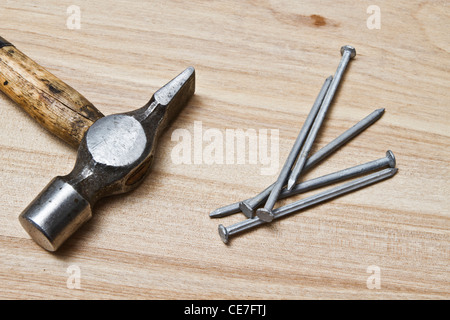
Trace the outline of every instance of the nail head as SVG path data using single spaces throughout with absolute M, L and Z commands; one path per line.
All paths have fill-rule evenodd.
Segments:
M 274 218 L 274 216 L 272 211 L 265 208 L 259 208 L 258 210 L 257 208 L 256 214 L 258 217 L 260 219 L 266 222 L 271 222 Z
M 390 150 L 389 149 L 386 153 L 386 156 L 389 160 L 389 165 L 392 169 L 393 168 L 396 166 L 396 160 L 394 155 L 392 151 Z
M 224 243 L 228 243 L 228 239 L 229 235 L 228 231 L 221 223 L 218 227 L 218 231 L 221 238 Z
M 354 58 L 356 55 L 356 50 L 353 46 L 347 45 L 341 47 L 341 54 L 342 56 L 345 51 L 349 51 L 350 53 L 350 58 Z

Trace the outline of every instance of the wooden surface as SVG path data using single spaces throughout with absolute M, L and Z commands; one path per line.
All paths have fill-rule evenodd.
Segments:
M 226 1 L 75 1 L 81 12 L 80 29 L 67 28 L 68 10 L 73 1 L 2 1 L 0 5 L 1 36 L 84 95 L 106 115 L 135 109 L 145 104 L 153 92 L 191 64 L 197 71 L 197 93 L 160 141 L 152 173 L 139 189 L 127 195 L 105 199 L 96 206 L 93 218 L 56 253 L 48 253 L 36 245 L 18 223 L 18 215 L 54 176 L 68 174 L 74 163 L 76 151 L 47 132 L 2 93 L 0 99 L 0 297 L 10 299 L 249 299 L 449 299 L 449 181 L 450 134 L 449 130 L 450 40 L 448 31 L 450 8 L 447 1 Z M 379 121 L 308 174 L 306 179 L 383 157 L 388 148 L 397 156 L 398 174 L 391 179 L 232 238 L 228 246 L 223 244 L 217 233 L 218 224 L 230 225 L 245 218 L 240 214 L 213 220 L 207 215 L 216 208 L 254 195 L 274 181 L 325 78 L 334 73 L 340 58 L 339 48 L 347 43 L 356 47 L 357 57 L 352 61 L 314 147 L 315 151 L 377 108 L 387 108 Z M 262 163 L 226 164 L 175 164 L 171 155 L 178 142 L 170 140 L 175 129 L 186 129 L 193 135 L 195 121 L 201 121 L 203 131 L 214 128 L 225 135 L 227 129 L 279 130 L 279 167 L 274 175 L 261 175 Z M 374 3 L 381 9 L 381 29 L 367 28 L 368 7 Z M 380 288 L 370 289 L 367 282 L 378 267 Z M 80 271 L 80 288 L 71 289 L 74 268 Z

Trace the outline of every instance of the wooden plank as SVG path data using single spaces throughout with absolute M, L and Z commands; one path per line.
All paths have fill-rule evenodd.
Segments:
M 186 1 L 77 1 L 81 14 L 80 29 L 67 28 L 69 1 L 43 1 L 4 1 L 0 4 L 1 36 L 15 44 L 20 50 L 80 92 L 105 115 L 135 109 L 145 104 L 155 90 L 190 65 L 196 67 L 197 89 L 195 97 L 161 139 L 151 176 L 132 194 L 104 199 L 95 207 L 94 217 L 54 255 L 39 248 L 20 226 L 17 217 L 53 176 L 67 174 L 75 163 L 76 151 L 44 130 L 6 96 L 0 94 L 0 222 L 0 297 L 9 299 L 38 298 L 225 299 L 387 299 L 449 299 L 449 150 L 449 34 L 445 32 L 450 16 L 446 1 L 376 1 L 381 13 L 381 29 L 367 28 L 369 2 L 317 1 Z M 358 56 L 352 61 L 314 147 L 315 151 L 377 108 L 387 108 L 383 118 L 304 177 L 310 178 L 382 157 L 388 148 L 396 155 L 399 172 L 394 178 L 233 238 L 228 246 L 222 243 L 217 233 L 217 224 L 229 225 L 245 218 L 239 214 L 218 220 L 209 219 L 208 213 L 221 206 L 253 196 L 275 180 L 278 173 L 262 175 L 263 162 L 250 163 L 247 147 L 244 164 L 226 162 L 226 149 L 220 163 L 207 164 L 194 154 L 195 125 L 204 132 L 223 134 L 224 144 L 227 130 L 267 129 L 269 135 L 278 132 L 278 149 L 274 143 L 279 171 L 325 78 L 334 72 L 340 59 L 339 48 L 346 43 L 355 46 Z M 174 150 L 180 143 L 171 139 L 177 129 L 186 129 L 192 139 L 190 164 L 176 164 Z M 71 265 L 80 271 L 80 289 L 70 289 L 70 270 Z M 380 271 L 380 289 L 368 289 L 367 281 L 377 267 Z M 201 153 L 210 142 L 203 141 Z

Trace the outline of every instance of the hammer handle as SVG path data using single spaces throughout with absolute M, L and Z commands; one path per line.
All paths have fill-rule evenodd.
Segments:
M 104 116 L 97 108 L 78 92 L 28 57 L 0 36 L 0 90 L 17 103 L 32 117 L 45 128 L 66 142 L 73 146 L 77 147 L 89 127 L 97 120 Z

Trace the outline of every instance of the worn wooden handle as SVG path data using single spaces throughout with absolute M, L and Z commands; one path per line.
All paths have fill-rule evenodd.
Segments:
M 89 102 L 85 97 L 32 60 L 0 36 L 0 90 L 17 103 L 29 114 L 45 128 L 74 147 L 78 146 L 86 131 L 96 120 L 103 117 L 102 113 Z

